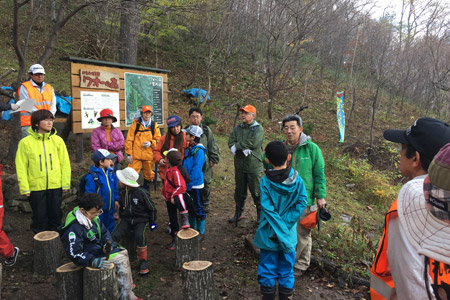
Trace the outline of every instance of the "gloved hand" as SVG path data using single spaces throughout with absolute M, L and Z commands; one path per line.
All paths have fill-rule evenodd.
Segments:
M 144 142 L 142 145 L 144 148 L 149 148 L 151 146 L 151 142 L 149 141 Z
M 245 150 L 242 150 L 245 156 L 249 156 L 247 155 L 251 154 L 252 150 L 248 149 L 243 149 Z
M 230 149 L 233 154 L 234 156 L 236 152 L 236 147 L 234 144 Z
M 127 159 L 130 165 L 131 164 L 132 164 L 133 161 L 133 157 L 132 156 L 128 156 Z
M 109 269 L 112 265 L 113 263 L 109 261 L 105 260 L 105 258 L 96 258 L 92 261 L 91 265 L 92 267 L 100 269 Z
M 18 110 L 20 107 L 19 105 L 12 103 L 11 106 L 11 110 L 14 111 Z

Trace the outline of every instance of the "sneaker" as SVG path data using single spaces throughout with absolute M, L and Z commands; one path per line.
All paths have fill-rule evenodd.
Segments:
M 139 273 L 140 275 L 144 275 L 149 273 L 149 269 L 147 263 L 144 259 L 141 259 L 139 263 Z
M 176 240 L 174 239 L 173 238 L 172 242 L 167 245 L 167 249 L 171 250 L 175 250 L 176 246 Z
M 19 249 L 18 247 L 14 247 L 14 251 L 13 255 L 5 259 L 4 264 L 6 266 L 13 266 L 16 262 L 19 253 Z

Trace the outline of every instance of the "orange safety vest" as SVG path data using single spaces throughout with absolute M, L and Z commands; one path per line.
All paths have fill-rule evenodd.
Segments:
M 390 218 L 398 216 L 397 209 L 397 199 L 392 205 L 386 215 L 385 220 L 385 226 L 382 237 L 376 257 L 372 267 L 370 271 L 371 275 L 371 282 L 370 286 L 371 298 L 373 300 L 388 300 L 395 295 L 395 287 L 394 282 L 392 278 L 387 255 L 388 239 L 388 229 Z
M 431 285 L 435 296 L 437 300 L 444 300 L 450 298 L 450 265 L 434 260 L 430 258 L 426 258 L 429 265 L 429 274 L 431 278 Z M 428 289 L 428 284 L 426 284 L 426 285 Z
M 25 82 L 21 85 L 26 88 L 29 98 L 35 99 L 35 109 L 40 110 L 45 109 L 51 111 L 51 109 L 53 98 L 53 89 L 51 85 L 45 84 L 43 93 L 41 94 L 39 90 L 34 86 L 32 84 L 29 80 Z M 27 111 L 21 111 L 20 114 L 21 122 L 21 126 L 31 126 L 31 113 Z

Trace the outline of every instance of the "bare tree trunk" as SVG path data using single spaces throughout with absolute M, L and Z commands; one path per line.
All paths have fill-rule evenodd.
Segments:
M 373 131 L 375 118 L 376 112 L 377 103 L 379 90 L 379 84 L 377 84 L 377 88 L 376 91 L 372 104 L 372 114 L 371 118 L 370 137 L 370 148 L 373 148 Z
M 356 89 L 357 88 L 353 87 L 352 98 L 352 102 L 351 109 L 349 115 L 346 119 L 346 129 L 348 130 L 350 122 L 351 119 L 353 114 L 356 102 Z
M 137 62 L 138 39 L 139 29 L 139 24 L 140 20 L 139 15 L 138 4 L 136 0 L 121 0 L 121 11 L 120 32 L 119 39 L 120 43 L 119 54 L 119 62 L 127 64 L 136 64 Z

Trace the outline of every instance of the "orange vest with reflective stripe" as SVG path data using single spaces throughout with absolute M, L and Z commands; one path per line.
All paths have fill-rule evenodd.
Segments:
M 429 274 L 431 278 L 431 285 L 435 296 L 437 300 L 444 300 L 450 298 L 450 265 L 445 264 L 441 262 L 428 258 L 429 264 Z
M 385 226 L 382 237 L 376 257 L 372 267 L 370 271 L 371 275 L 371 286 L 370 284 L 371 298 L 373 300 L 389 300 L 395 293 L 395 286 L 392 278 L 387 255 L 388 239 L 388 229 L 390 218 L 398 216 L 397 209 L 397 199 L 392 205 L 386 215 L 385 220 Z
M 51 111 L 51 109 L 53 98 L 53 89 L 51 85 L 47 84 L 44 86 L 44 90 L 42 94 L 40 92 L 30 81 L 23 82 L 22 86 L 26 88 L 29 98 L 35 99 L 35 109 L 40 110 L 45 109 Z M 20 114 L 21 122 L 21 126 L 31 126 L 31 113 L 27 111 L 21 111 Z

